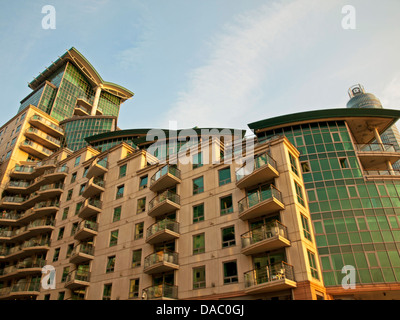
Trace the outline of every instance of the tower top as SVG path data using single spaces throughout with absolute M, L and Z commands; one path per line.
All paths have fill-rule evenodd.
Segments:
M 348 91 L 349 97 L 352 98 L 355 96 L 366 93 L 365 92 L 364 88 L 361 84 L 358 84 L 351 86 Z

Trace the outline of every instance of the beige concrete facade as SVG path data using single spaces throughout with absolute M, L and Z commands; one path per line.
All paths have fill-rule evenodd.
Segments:
M 176 169 L 166 171 L 163 163 L 154 163 L 154 158 L 145 151 L 136 150 L 124 143 L 102 153 L 88 147 L 58 159 L 54 172 L 39 171 L 38 177 L 54 184 L 63 183 L 61 193 L 53 192 L 41 199 L 44 205 L 38 206 L 33 202 L 33 217 L 42 211 L 41 217 L 54 217 L 51 228 L 35 233 L 37 239 L 47 239 L 43 251 L 36 250 L 56 271 L 55 289 L 45 289 L 37 285 L 31 290 L 12 292 L 16 283 L 38 283 L 40 268 L 27 277 L 23 273 L 5 274 L 0 279 L 8 284 L 0 294 L 0 298 L 75 299 L 99 300 L 104 299 L 259 299 L 309 299 L 326 298 L 303 182 L 298 161 L 298 151 L 283 137 L 255 146 L 255 155 L 269 154 L 272 160 L 237 180 L 235 173 L 242 165 L 235 162 L 211 164 L 212 151 L 221 148 L 221 141 L 213 139 L 207 146 L 209 161 L 194 169 L 192 164 L 178 164 Z M 14 249 L 17 256 L 7 255 L 0 257 L 5 267 L 19 263 L 27 254 L 19 256 L 19 249 Z M 219 170 L 229 168 L 230 182 L 220 185 Z M 194 195 L 193 180 L 203 176 L 203 190 Z M 232 209 L 221 210 L 221 199 L 231 195 Z M 203 206 L 203 216 L 194 218 L 194 212 L 199 205 Z M 145 198 L 145 210 L 139 210 L 138 200 Z M 223 230 L 231 227 L 227 241 L 222 238 Z M 133 266 L 133 255 L 141 250 L 140 258 Z M 7 238 L 9 248 L 20 243 Z M 113 217 L 117 207 L 121 207 L 119 219 Z M 121 168 L 126 165 L 125 175 L 120 177 Z M 199 248 L 193 243 L 200 234 Z M 310 268 L 310 254 L 315 257 Z M 294 170 L 289 155 L 294 158 Z M 158 171 L 157 181 L 151 181 Z M 122 196 L 117 194 L 123 185 Z M 139 185 L 147 175 L 147 182 Z M 52 210 L 54 200 L 58 205 Z M 18 218 L 13 225 L 20 225 Z M 195 279 L 195 271 L 200 275 Z M 298 196 L 297 190 L 303 193 Z

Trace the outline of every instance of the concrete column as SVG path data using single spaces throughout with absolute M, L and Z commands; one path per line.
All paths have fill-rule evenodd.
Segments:
M 386 161 L 387 165 L 387 168 L 390 174 L 390 175 L 394 175 L 394 170 L 390 161 L 388 161 L 390 160 Z
M 96 89 L 95 97 L 94 100 L 91 113 L 92 116 L 96 115 L 96 113 L 101 92 L 101 85 L 99 85 Z
M 376 143 L 383 144 L 383 143 L 380 136 L 380 135 L 376 127 L 374 128 L 373 129 L 374 133 L 376 141 L 378 142 Z

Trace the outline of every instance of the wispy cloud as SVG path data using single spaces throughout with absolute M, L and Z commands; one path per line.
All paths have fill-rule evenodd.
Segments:
M 272 70 L 276 63 L 282 63 L 284 57 L 288 55 L 296 55 L 296 51 L 309 46 L 314 33 L 319 31 L 308 25 L 312 19 L 321 19 L 321 14 L 331 6 L 334 1 L 327 5 L 320 5 L 321 1 L 309 0 L 300 0 L 289 2 L 278 2 L 262 6 L 256 10 L 239 15 L 231 24 L 226 26 L 223 32 L 210 41 L 211 54 L 203 65 L 191 71 L 188 76 L 188 87 L 179 93 L 179 97 L 167 116 L 167 120 L 177 120 L 179 127 L 206 126 L 221 126 L 221 122 L 228 126 L 243 126 L 249 118 L 249 114 L 254 113 L 260 99 L 264 95 L 266 88 L 262 86 L 269 82 L 273 88 L 274 80 L 271 76 Z M 301 32 L 298 31 L 301 25 L 303 27 Z

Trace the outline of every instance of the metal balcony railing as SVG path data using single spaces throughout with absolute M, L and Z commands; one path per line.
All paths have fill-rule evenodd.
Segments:
M 41 122 L 54 129 L 62 133 L 64 133 L 64 130 L 60 127 L 54 124 L 48 120 L 38 115 L 33 115 L 31 118 L 31 119 L 40 121 Z
M 248 165 L 244 165 L 236 171 L 236 180 L 239 181 L 256 170 L 265 166 L 270 165 L 275 169 L 277 169 L 276 161 L 267 153 L 262 153 L 264 154 L 257 155 L 254 159 L 254 163 L 252 167 L 248 169 Z
M 160 231 L 169 230 L 174 232 L 179 233 L 179 223 L 175 221 L 167 219 L 164 219 L 150 226 L 147 230 L 147 238 L 149 238 L 153 235 Z
M 280 262 L 272 265 L 268 265 L 258 269 L 254 269 L 244 273 L 245 289 L 253 286 L 271 282 L 283 279 L 287 279 L 295 281 L 294 276 L 294 271 L 292 266 L 284 262 Z
M 239 208 L 239 213 L 240 213 L 266 200 L 274 198 L 282 202 L 282 194 L 275 186 L 271 185 L 267 188 L 262 189 L 245 197 L 238 202 Z
M 169 200 L 179 205 L 180 203 L 180 196 L 170 190 L 167 190 L 159 194 L 151 200 L 149 202 L 149 210 L 150 210 L 159 204 Z
M 34 149 L 45 154 L 49 156 L 50 155 L 54 152 L 46 148 L 41 145 L 40 145 L 35 142 L 27 140 L 24 141 L 20 143 L 21 146 L 29 146 Z
M 251 230 L 241 235 L 242 248 L 245 248 L 249 246 L 264 240 L 277 236 L 281 236 L 287 239 L 287 227 L 282 224 L 277 220 L 271 222 Z
M 55 144 L 60 145 L 61 141 L 60 140 L 53 137 L 41 131 L 36 128 L 31 127 L 27 129 L 26 128 L 26 133 L 33 133 L 49 141 L 50 141 Z
M 143 289 L 143 296 L 144 298 L 149 300 L 161 298 L 177 299 L 178 297 L 178 287 L 173 285 L 165 284 L 160 284 Z
M 150 186 L 151 185 L 153 185 L 155 183 L 162 177 L 169 173 L 176 177 L 180 179 L 181 177 L 181 171 L 177 168 L 174 166 L 168 165 L 166 165 L 163 167 L 154 174 L 151 178 Z

